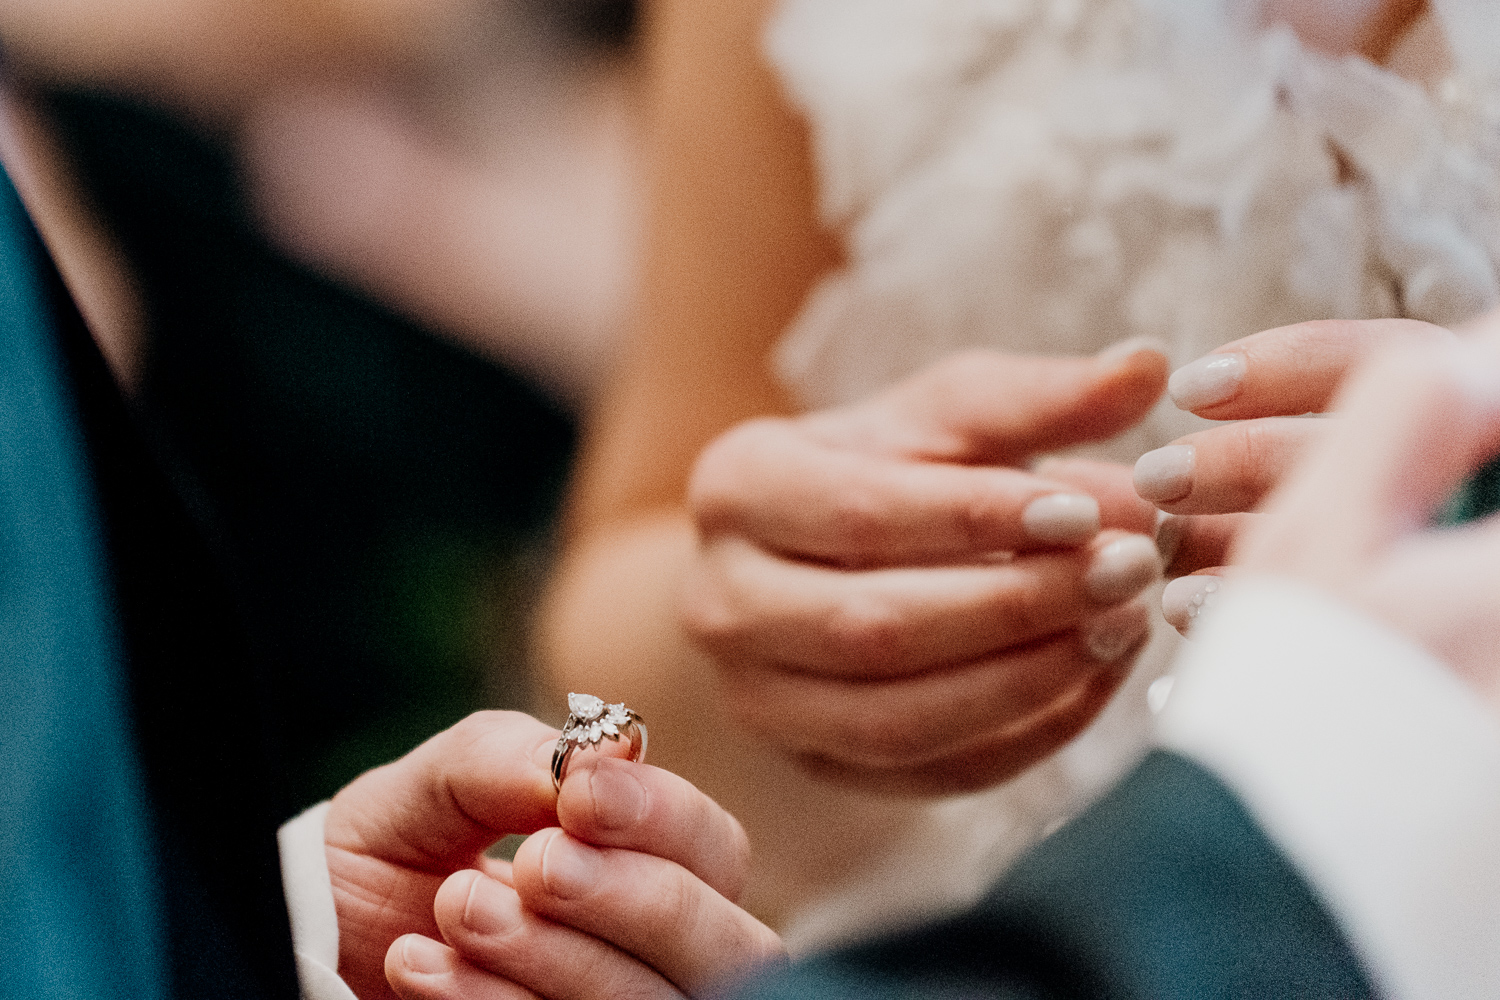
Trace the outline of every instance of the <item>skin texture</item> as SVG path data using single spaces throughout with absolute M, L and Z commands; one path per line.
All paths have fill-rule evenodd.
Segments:
M 1500 449 L 1500 316 L 1491 314 L 1462 343 L 1403 344 L 1369 364 L 1338 394 L 1336 408 L 1343 418 L 1309 450 L 1294 472 L 1269 496 L 1264 517 L 1235 544 L 1232 559 L 1239 570 L 1288 576 L 1324 588 L 1409 635 L 1471 682 L 1492 707 L 1500 707 L 1500 674 L 1492 640 L 1500 623 L 1500 520 L 1493 517 L 1456 529 L 1431 529 L 1431 517 L 1467 474 Z
M 595 421 L 574 502 L 572 539 L 542 641 L 561 689 L 634 690 L 660 733 L 661 757 L 725 793 L 770 850 L 760 872 L 728 877 L 706 855 L 744 859 L 743 838 L 704 810 L 703 856 L 669 846 L 674 819 L 614 841 L 580 817 L 611 809 L 598 803 L 569 818 L 577 772 L 555 803 L 544 772 L 553 732 L 518 718 L 472 720 L 341 793 L 329 818 L 329 861 L 337 886 L 344 971 L 364 996 L 383 995 L 382 967 L 408 996 L 592 994 L 599 983 L 566 964 L 586 930 L 621 981 L 664 992 L 690 990 L 743 960 L 779 954 L 770 932 L 713 900 L 732 900 L 742 880 L 759 910 L 773 915 L 844 877 L 911 816 L 902 803 L 850 790 L 868 780 L 869 766 L 823 757 L 799 763 L 720 713 L 719 661 L 696 647 L 680 624 L 680 590 L 689 571 L 712 571 L 686 505 L 688 479 L 701 448 L 738 421 L 791 415 L 795 409 L 767 373 L 766 353 L 815 279 L 840 260 L 838 240 L 817 226 L 807 136 L 755 55 L 766 3 L 708 5 L 664 0 L 649 11 L 650 102 L 655 118 L 651 243 L 636 336 L 615 390 Z M 358 6 L 164 0 L 124 5 L 93 0 L 23 0 L 0 11 L 8 58 L 19 71 L 145 89 L 219 125 L 238 114 L 260 77 L 285 75 L 308 64 L 420 61 L 433 39 L 426 26 L 463 24 L 454 7 L 392 1 Z M 97 329 L 132 321 L 127 278 L 90 265 L 101 255 L 86 224 L 37 205 L 67 206 L 55 178 L 43 177 L 25 193 L 64 272 Z M 664 889 L 667 905 L 645 914 L 590 905 L 588 921 L 622 916 L 619 926 L 588 922 L 547 888 L 548 847 L 577 841 L 607 852 L 608 868 Z M 528 898 L 548 921 L 524 947 L 464 937 L 464 919 L 482 877 L 491 899 Z M 1129 521 L 1128 472 L 1057 462 L 1036 471 L 1050 481 L 1099 495 L 1107 525 Z M 499 832 L 550 829 L 512 870 L 477 856 Z M 974 781 L 973 767 L 938 761 L 896 783 L 942 790 Z M 1061 704 L 1061 717 L 1085 718 L 1109 675 L 1098 673 Z M 625 926 L 660 917 L 659 940 L 692 942 L 688 955 L 651 950 Z M 715 537 L 758 538 L 760 528 L 737 522 L 749 505 L 729 502 L 711 530 Z M 1395 51 L 1364 28 L 1326 43 L 1333 50 Z M 1001 732 L 1010 745 L 1046 748 L 1069 732 L 1060 724 L 1025 739 Z M 699 927 L 680 922 L 691 900 L 716 919 Z M 1049 426 L 1034 413 L 1021 437 L 1043 437 Z M 126 380 L 129 356 L 104 343 Z M 990 541 L 1014 528 L 995 521 Z M 1025 758 L 1000 759 L 1002 774 Z M 425 954 L 427 972 L 406 960 Z M 456 961 L 460 944 L 476 963 Z M 462 776 L 464 759 L 482 773 Z M 1075 671 L 1086 647 L 1069 654 Z
M 434 912 L 447 946 L 412 934 L 397 941 L 388 952 L 387 971 L 403 999 L 693 995 L 736 966 L 780 957 L 773 936 L 728 902 L 742 885 L 744 840 L 737 824 L 678 778 L 635 765 L 596 757 L 586 775 L 570 775 L 555 809 L 563 829 L 545 830 L 525 843 L 511 871 L 462 871 L 448 878 L 436 895 Z M 1331 339 L 1350 331 L 1375 348 L 1347 357 L 1346 371 L 1356 372 L 1336 389 L 1331 407 L 1342 415 L 1270 493 L 1266 512 L 1237 544 L 1233 562 L 1242 571 L 1290 578 L 1325 589 L 1427 645 L 1500 711 L 1500 681 L 1491 638 L 1500 624 L 1500 606 L 1493 600 L 1500 577 L 1500 517 L 1455 532 L 1429 530 L 1430 517 L 1463 476 L 1500 448 L 1500 320 L 1497 315 L 1466 341 L 1371 323 L 1321 331 Z M 419 794 L 440 773 L 455 803 L 472 802 L 451 747 L 434 741 L 439 752 L 416 762 Z M 419 856 L 464 842 L 464 826 L 435 837 L 432 825 L 415 836 Z M 1272 330 L 1251 346 L 1268 348 L 1292 334 Z M 386 805 L 404 800 L 383 788 L 372 799 Z M 396 857 L 406 857 L 412 842 L 397 837 Z M 515 754 L 531 742 L 528 735 L 501 752 Z M 652 901 L 663 886 L 669 906 Z M 696 905 L 678 905 L 696 892 Z
M 553 791 L 548 763 L 558 732 L 518 713 L 479 713 L 432 739 L 402 759 L 358 778 L 335 797 L 326 821 L 326 851 L 340 926 L 340 974 L 363 1000 L 443 996 L 451 989 L 483 996 L 599 997 L 628 986 L 626 995 L 667 997 L 693 993 L 737 970 L 783 959 L 777 935 L 735 905 L 749 869 L 748 843 L 739 822 L 682 779 L 660 769 L 613 758 L 629 748 L 605 741 L 600 752 L 576 753 L 559 794 Z M 483 857 L 487 846 L 508 833 L 532 833 L 511 864 Z
M 684 628 L 717 662 L 727 711 L 763 742 L 844 783 L 913 794 L 966 790 L 1012 775 L 1085 725 L 1122 676 L 1126 653 L 1146 639 L 1147 621 L 1111 610 L 1155 579 L 1154 551 L 1144 573 L 1101 592 L 1091 575 L 1126 531 L 1150 532 L 1153 514 L 1123 489 L 1101 490 L 1101 518 L 1112 530 L 1061 549 L 1026 538 L 1020 513 L 1035 497 L 1076 491 L 1059 465 L 1048 480 L 1022 470 L 1034 452 L 1079 440 L 1107 437 L 1136 419 L 1161 391 L 1165 362 L 1152 350 L 1107 360 L 1049 360 L 964 354 L 866 404 L 798 419 L 752 421 L 726 435 L 707 450 L 690 485 L 689 502 L 703 539 L 685 591 Z M 1122 660 L 1101 664 L 1083 641 L 1108 615 Z M 1017 554 L 999 563 L 984 557 L 1000 550 Z
M 1350 375 L 1373 358 L 1396 349 L 1431 350 L 1454 342 L 1454 334 L 1444 328 L 1409 320 L 1319 321 L 1265 331 L 1226 345 L 1209 356 L 1237 354 L 1244 359 L 1244 385 L 1233 398 L 1191 411 L 1208 418 L 1233 422 L 1172 441 L 1195 449 L 1191 491 L 1176 500 L 1158 502 L 1160 510 L 1176 515 L 1170 527 L 1178 545 L 1167 572 L 1170 577 L 1190 574 L 1227 575 L 1230 549 L 1298 459 L 1330 432 L 1340 418 L 1311 420 L 1293 415 L 1330 412 Z
M 931 566 L 924 553 L 940 550 L 939 562 L 970 566 L 983 546 L 942 545 L 944 516 L 927 519 L 921 497 L 991 461 L 888 448 L 877 457 L 849 430 L 849 414 L 795 421 L 796 408 L 770 374 L 769 352 L 817 279 L 841 262 L 840 240 L 819 225 L 807 131 L 758 54 L 767 0 L 721 4 L 660 0 L 649 7 L 645 40 L 648 200 L 643 278 L 635 317 L 612 388 L 593 417 L 573 491 L 566 549 L 545 601 L 537 647 L 556 696 L 582 688 L 626 699 L 661 729 L 658 762 L 688 777 L 743 819 L 757 852 L 746 903 L 773 924 L 804 902 L 855 878 L 921 809 L 912 798 L 992 784 L 1065 740 L 1103 700 L 1106 677 L 1088 655 L 1089 613 L 1066 601 L 1054 608 L 959 587 L 905 604 L 880 587 L 916 583 Z M 1013 702 L 996 687 L 981 722 L 983 747 L 942 746 L 942 733 L 895 709 L 899 699 L 856 701 L 853 688 L 954 679 L 987 640 L 973 635 L 945 639 L 948 624 L 978 610 L 987 623 L 1025 619 L 1030 627 L 1013 633 L 1055 643 L 1044 682 Z M 1388 53 L 1429 19 L 1403 3 L 1369 3 L 1355 20 L 1326 25 L 1313 5 L 1284 5 L 1271 13 L 1334 52 Z M 1107 528 L 1122 528 L 1129 470 L 1046 466 L 1031 473 L 1099 496 Z M 998 543 L 1018 539 L 1008 500 L 1040 485 L 987 468 L 995 499 L 979 533 Z M 894 407 L 882 415 L 891 440 L 920 433 L 912 411 Z M 1046 435 L 1050 415 L 1016 410 L 1005 419 L 1033 439 Z M 1049 697 L 1059 723 L 1035 730 L 1008 728 Z M 1194 530 L 1178 550 L 1199 562 L 1223 543 Z M 1006 636 L 999 624 L 989 637 L 993 678 L 1005 670 Z M 1081 539 L 1072 554 L 1037 556 L 1082 571 Z M 817 578 L 841 574 L 847 589 L 841 602 Z

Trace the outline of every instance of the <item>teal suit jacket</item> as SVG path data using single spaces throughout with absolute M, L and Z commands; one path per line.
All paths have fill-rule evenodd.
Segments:
M 235 606 L 205 530 L 163 468 L 127 409 L 9 180 L 0 171 L 0 860 L 0 998 L 295 998 L 297 989 L 275 839 L 276 825 L 287 813 L 277 794 L 283 767 L 274 751 L 275 700 L 247 664 Z
M 1004 998 L 1010 1000 L 1074 997 L 1168 1000 L 1373 997 L 1371 984 L 1341 931 L 1300 875 L 1273 845 L 1229 789 L 1197 764 L 1168 752 L 1155 752 L 1092 809 L 1031 851 L 975 908 L 953 918 L 807 961 L 781 974 L 747 984 L 734 994 L 744 1000 L 842 1000 L 846 998 Z

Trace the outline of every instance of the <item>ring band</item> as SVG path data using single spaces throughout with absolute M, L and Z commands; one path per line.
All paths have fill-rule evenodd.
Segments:
M 631 748 L 630 761 L 644 762 L 647 748 L 647 728 L 642 717 L 622 703 L 608 704 L 593 695 L 568 693 L 569 715 L 552 756 L 551 771 L 555 790 L 559 790 L 572 755 L 578 749 L 597 746 L 603 738 L 618 742 L 622 737 L 630 739 Z

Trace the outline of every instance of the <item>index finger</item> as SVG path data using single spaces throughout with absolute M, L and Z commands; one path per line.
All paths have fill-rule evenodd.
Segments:
M 550 775 L 550 756 L 559 732 L 521 712 L 478 712 L 432 738 L 401 759 L 362 775 L 335 797 L 342 808 L 331 810 L 324 840 L 332 848 L 371 853 L 412 869 L 446 875 L 456 867 L 467 867 L 479 853 L 506 833 L 530 833 L 554 822 L 556 798 Z
M 1457 344 L 1435 352 L 1399 351 L 1385 357 L 1353 384 L 1342 404 L 1349 418 L 1324 439 L 1275 497 L 1261 526 L 1244 541 L 1235 560 L 1248 567 L 1297 574 L 1316 580 L 1334 580 L 1358 567 L 1363 556 L 1426 524 L 1464 474 L 1494 455 L 1500 444 L 1500 343 L 1490 339 Z
M 1341 384 L 1364 360 L 1399 344 L 1436 344 L 1454 340 L 1454 335 L 1444 328 L 1413 320 L 1388 319 L 1355 321 L 1329 320 L 1300 323 L 1259 333 L 1232 342 L 1172 373 L 1167 390 L 1177 407 L 1216 421 L 1274 416 L 1292 416 L 1328 410 Z
M 888 565 L 968 557 L 976 554 L 1086 543 L 1100 528 L 1099 502 L 1070 485 L 1014 468 L 923 461 L 831 447 L 810 438 L 789 421 L 760 421 L 732 431 L 706 451 L 693 477 L 689 503 L 703 535 L 734 534 L 748 536 L 760 546 L 780 553 L 847 566 Z
M 748 838 L 737 820 L 686 780 L 662 769 L 611 758 L 588 758 L 585 766 L 571 769 L 558 798 L 558 819 L 563 829 L 577 839 L 599 846 L 644 852 L 679 864 L 727 899 L 737 900 L 745 885 L 750 857 Z

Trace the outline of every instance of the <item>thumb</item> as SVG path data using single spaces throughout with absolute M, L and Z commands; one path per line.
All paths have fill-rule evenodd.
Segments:
M 1301 574 L 1316 579 L 1336 579 L 1360 568 L 1365 558 L 1406 534 L 1426 527 L 1465 475 L 1500 450 L 1500 338 L 1487 336 L 1433 349 L 1403 349 L 1386 354 L 1352 383 L 1338 407 L 1347 417 L 1310 452 L 1268 506 L 1266 519 L 1246 540 L 1236 561 L 1248 567 Z
M 556 796 L 549 771 L 550 755 L 560 732 L 526 715 L 513 712 L 479 712 L 435 736 L 399 760 L 362 775 L 336 795 L 327 818 L 324 841 L 330 846 L 376 857 L 414 869 L 444 874 L 469 864 L 482 851 L 507 833 L 528 833 L 556 823 Z
M 1170 367 L 1162 349 L 1149 340 L 1127 341 L 1091 359 L 1007 355 L 989 351 L 969 351 L 947 358 L 868 403 L 840 415 L 852 421 L 844 430 L 859 445 L 918 459 L 974 464 L 1022 464 L 1033 455 L 1084 442 L 1108 439 L 1142 419 L 1164 392 Z

